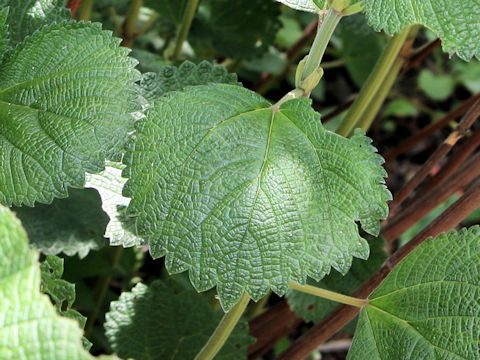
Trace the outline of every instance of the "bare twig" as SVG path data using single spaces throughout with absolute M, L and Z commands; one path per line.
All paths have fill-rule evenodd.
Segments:
M 69 0 L 67 5 L 66 6 L 71 12 L 72 18 L 74 18 L 77 12 L 77 11 L 81 4 L 82 0 Z
M 404 209 L 391 221 L 386 225 L 382 231 L 382 235 L 388 243 L 392 243 L 403 233 L 434 209 L 448 199 L 449 197 L 463 189 L 471 182 L 478 177 L 480 177 L 480 153 L 477 153 L 462 165 L 458 171 L 441 185 L 441 189 L 435 191 L 426 189 L 424 196 L 420 197 L 410 204 Z
M 472 107 L 450 135 L 446 139 L 429 158 L 416 174 L 413 177 L 399 192 L 394 198 L 390 205 L 390 214 L 395 216 L 395 212 L 402 203 L 417 187 L 428 175 L 431 171 L 448 153 L 452 148 L 465 134 L 475 121 L 480 115 L 480 100 L 478 100 Z
M 469 98 L 456 108 L 447 114 L 437 121 L 424 128 L 411 137 L 407 139 L 401 143 L 394 149 L 390 151 L 384 156 L 386 163 L 390 161 L 409 150 L 421 141 L 428 137 L 451 122 L 461 116 L 471 108 L 480 98 L 480 93 Z
M 437 39 L 421 47 L 413 53 L 411 55 L 407 62 L 404 65 L 400 74 L 404 74 L 412 68 L 419 66 L 422 60 L 429 55 L 438 47 L 441 45 L 441 40 L 437 38 Z

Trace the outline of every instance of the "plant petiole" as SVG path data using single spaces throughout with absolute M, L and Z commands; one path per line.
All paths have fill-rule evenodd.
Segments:
M 301 285 L 297 283 L 291 281 L 290 286 L 292 289 L 320 297 L 340 303 L 357 307 L 362 307 L 368 305 L 368 299 L 361 299 L 348 296 L 331 291 L 313 286 L 309 285 Z

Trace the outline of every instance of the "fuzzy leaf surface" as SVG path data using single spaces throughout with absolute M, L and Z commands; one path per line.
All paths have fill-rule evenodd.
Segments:
M 186 61 L 178 67 L 169 65 L 165 67 L 157 73 L 150 72 L 143 75 L 140 85 L 140 89 L 143 95 L 148 101 L 152 101 L 161 96 L 171 91 L 176 91 L 183 90 L 186 86 L 203 85 L 210 83 L 215 83 L 238 84 L 237 78 L 236 74 L 228 73 L 227 69 L 223 66 L 213 64 L 207 61 L 203 61 L 197 65 L 189 61 Z
M 386 259 L 387 255 L 383 249 L 384 245 L 384 241 L 380 238 L 372 238 L 369 240 L 370 250 L 369 260 L 353 259 L 352 265 L 348 273 L 344 276 L 337 272 L 331 273 L 319 282 L 309 279 L 308 284 L 311 285 L 340 293 L 345 295 L 349 295 L 374 273 L 383 263 Z M 338 304 L 332 301 L 316 296 L 294 290 L 289 290 L 287 294 L 288 305 L 303 319 L 308 322 L 317 322 L 321 320 L 333 310 Z
M 32 206 L 34 202 L 49 203 L 56 197 L 67 197 L 67 187 L 84 187 L 85 172 L 100 172 L 104 167 L 105 158 L 119 159 L 134 122 L 130 114 L 137 98 L 133 83 L 139 76 L 134 67 L 137 61 L 127 56 L 129 50 L 118 46 L 119 40 L 112 37 L 110 32 L 102 31 L 99 24 L 66 22 L 44 28 L 24 41 L 13 51 L 7 54 L 0 66 L 0 157 L 0 203 Z
M 238 300 L 245 289 L 254 300 L 263 297 L 270 288 L 283 296 L 291 279 L 304 284 L 308 275 L 319 280 L 333 268 L 345 273 L 349 268 L 353 257 L 368 258 L 368 243 L 359 235 L 355 221 L 359 220 L 366 231 L 375 235 L 379 230 L 379 220 L 388 213 L 386 202 L 391 196 L 383 184 L 386 173 L 381 166 L 383 161 L 363 134 L 357 133 L 349 140 L 325 130 L 321 124 L 319 115 L 312 110 L 310 99 L 288 101 L 279 109 L 274 109 L 269 102 L 253 92 L 238 86 L 219 84 L 189 87 L 185 92 L 170 93 L 156 101 L 146 114 L 146 119 L 138 123 L 136 141 L 125 157 L 127 182 L 123 194 L 132 198 L 128 212 L 137 217 L 137 231 L 149 238 L 150 252 L 155 257 L 166 255 L 166 267 L 171 272 L 191 271 L 190 277 L 196 289 L 202 291 L 217 285 L 222 306 L 228 311 Z
M 348 359 L 443 359 L 447 360 L 470 359 L 479 359 L 480 353 L 480 227 L 476 226 L 471 228 L 439 235 L 436 239 L 430 238 L 402 261 L 386 278 L 370 297 L 369 306 L 362 309 L 355 337 Z
M 450 53 L 457 53 L 460 58 L 468 60 L 475 56 L 480 58 L 480 2 L 476 0 L 400 0 L 396 1 L 388 0 L 363 0 L 364 6 L 370 24 L 378 30 L 382 29 L 391 34 L 399 32 L 406 26 L 417 23 L 423 24 L 435 32 L 442 41 L 443 51 Z
M 10 31 L 10 44 L 14 46 L 21 42 L 23 39 L 32 34 L 43 26 L 61 22 L 71 18 L 71 14 L 66 8 L 63 0 L 0 0 L 0 8 L 5 7 L 9 7 L 9 16 L 7 20 Z
M 71 189 L 69 199 L 57 199 L 50 205 L 40 204 L 33 208 L 27 207 L 17 207 L 13 208 L 28 233 L 32 246 L 43 254 L 50 255 L 56 255 L 62 253 L 71 256 L 78 254 L 80 258 L 84 257 L 92 250 L 98 249 L 107 244 L 104 234 L 108 221 L 108 217 L 102 210 L 102 202 L 98 193 L 92 189 L 81 190 Z
M 31 359 L 48 360 L 54 359 L 77 360 L 94 359 L 83 349 L 81 340 L 82 332 L 77 323 L 73 320 L 65 318 L 57 314 L 48 297 L 40 292 L 40 270 L 37 253 L 29 249 L 27 237 L 19 222 L 7 208 L 0 206 L 0 348 L 0 358 L 7 360 L 27 360 Z
M 112 347 L 121 358 L 133 358 L 137 360 L 160 360 L 193 359 L 209 338 L 223 315 L 214 309 L 208 298 L 201 296 L 194 290 L 186 287 L 180 282 L 170 279 L 166 282 L 157 280 L 149 286 L 139 283 L 131 291 L 122 293 L 119 300 L 111 303 L 110 311 L 106 316 L 106 334 Z M 224 345 L 218 355 L 218 359 L 233 360 L 244 360 L 247 355 L 247 347 L 254 341 L 248 334 L 248 325 L 246 321 L 241 319 Z
M 108 215 L 110 219 L 106 228 L 105 237 L 109 238 L 110 245 L 128 247 L 144 245 L 144 240 L 136 235 L 135 224 L 135 220 L 126 215 L 126 209 L 131 199 L 122 196 L 122 192 L 126 179 L 121 176 L 123 170 L 125 166 L 120 163 L 108 162 L 104 171 L 98 174 L 87 174 L 87 180 L 85 187 L 96 189 L 100 195 L 102 202 L 102 208 Z

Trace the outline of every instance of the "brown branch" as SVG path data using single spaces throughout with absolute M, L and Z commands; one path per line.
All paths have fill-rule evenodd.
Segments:
M 430 212 L 449 198 L 449 197 L 463 189 L 476 178 L 480 177 L 480 153 L 477 153 L 464 163 L 458 171 L 441 185 L 440 191 L 425 190 L 425 195 L 419 198 L 415 201 L 411 203 L 404 209 L 390 222 L 386 225 L 382 231 L 382 235 L 388 243 L 392 243 L 402 234 Z
M 466 133 L 480 115 L 480 100 L 478 100 L 467 113 L 455 129 L 435 151 L 420 169 L 413 177 L 399 192 L 394 198 L 390 205 L 390 214 L 395 215 L 395 212 L 402 203 L 417 187 L 429 174 L 432 170 L 450 151 L 453 147 Z
M 480 93 L 475 95 L 474 95 L 465 101 L 460 105 L 437 121 L 431 124 L 419 131 L 414 135 L 401 143 L 394 149 L 390 151 L 384 156 L 387 163 L 392 160 L 398 156 L 408 151 L 418 143 L 431 135 L 448 124 L 450 122 L 456 119 L 461 116 L 471 108 L 480 98 Z
M 249 324 L 249 334 L 256 338 L 256 342 L 248 348 L 248 359 L 252 360 L 261 357 L 271 349 L 279 340 L 293 331 L 302 321 L 289 307 L 286 301 L 284 300 L 253 320 Z
M 82 0 L 69 0 L 67 5 L 66 6 L 69 10 L 70 8 L 72 18 L 74 18 L 77 12 L 77 11 L 81 4 Z
M 439 233 L 451 230 L 480 205 L 480 180 L 477 180 L 467 191 L 462 197 L 453 204 L 428 226 L 413 239 L 390 257 L 379 270 L 358 289 L 352 296 L 360 298 L 366 298 L 373 292 L 398 263 L 425 241 L 428 237 L 438 235 Z M 326 341 L 358 315 L 360 308 L 344 305 L 340 305 L 323 320 L 312 328 L 301 337 L 289 348 L 276 359 L 279 360 L 302 360 L 305 358 L 321 344 Z
M 411 54 L 410 58 L 408 60 L 404 65 L 402 69 L 401 74 L 403 74 L 415 67 L 418 67 L 423 59 L 432 53 L 435 49 L 441 45 L 441 40 L 437 38 L 437 39 L 427 44 Z

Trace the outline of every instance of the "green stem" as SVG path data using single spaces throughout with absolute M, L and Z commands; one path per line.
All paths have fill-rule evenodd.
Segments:
M 306 63 L 302 74 L 301 79 L 304 80 L 316 70 L 320 65 L 326 49 L 335 29 L 340 21 L 343 15 L 334 9 L 330 9 L 327 13 L 326 17 L 322 21 L 320 19 L 316 36 L 311 49 L 308 55 Z
M 199 0 L 188 0 L 184 15 L 183 21 L 178 34 L 174 52 L 172 60 L 178 60 L 180 57 L 184 42 L 185 42 L 187 37 L 194 17 L 198 6 Z
M 81 21 L 85 21 L 85 22 L 90 20 L 93 4 L 94 0 L 83 0 L 80 8 L 78 14 L 78 20 Z
M 194 360 L 212 360 L 220 350 L 226 341 L 245 310 L 250 300 L 250 296 L 245 292 L 240 300 L 230 311 L 226 313 L 205 345 L 197 355 Z
M 411 27 L 406 27 L 402 32 L 391 38 L 387 46 L 361 90 L 359 95 L 350 109 L 337 131 L 337 133 L 343 136 L 348 136 L 356 126 L 374 98 L 377 94 L 385 79 L 389 74 L 410 32 Z
M 97 317 L 103 304 L 104 299 L 111 281 L 112 276 L 101 276 L 98 281 L 95 287 L 95 305 L 92 313 L 88 316 L 87 321 L 85 328 L 84 334 L 87 339 L 90 335 Z M 121 256 L 123 249 L 122 245 L 114 248 L 111 254 L 111 266 L 113 270 L 117 266 Z
M 344 304 L 353 306 L 358 307 L 362 307 L 368 304 L 368 299 L 361 299 L 348 296 L 334 292 L 324 289 L 308 285 L 301 285 L 294 282 L 290 282 L 290 288 L 306 293 L 327 299 Z
M 137 36 L 136 32 L 140 10 L 143 5 L 143 0 L 132 0 L 127 16 L 124 23 L 124 30 L 122 36 L 123 40 L 121 46 L 132 47 L 133 43 Z

